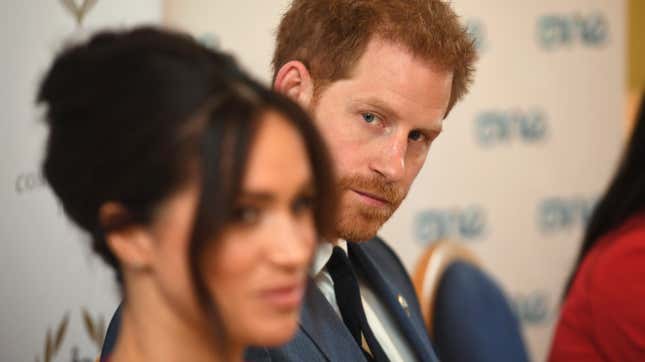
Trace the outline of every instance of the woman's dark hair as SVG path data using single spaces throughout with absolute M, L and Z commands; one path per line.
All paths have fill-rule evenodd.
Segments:
M 573 283 L 576 274 L 583 260 L 602 236 L 617 228 L 634 215 L 645 210 L 645 97 L 642 97 L 638 114 L 634 128 L 617 171 L 606 192 L 595 207 L 585 232 L 581 250 L 577 259 L 576 266 L 567 283 L 565 290 L 566 297 Z
M 46 121 L 50 129 L 43 167 L 45 176 L 69 217 L 92 236 L 93 249 L 121 275 L 117 260 L 106 244 L 105 236 L 111 231 L 131 225 L 151 222 L 160 203 L 191 179 L 198 178 L 201 190 L 189 250 L 193 279 L 200 302 L 216 321 L 222 324 L 201 272 L 200 253 L 209 242 L 214 242 L 232 218 L 246 169 L 247 158 L 257 125 L 263 113 L 269 110 L 282 114 L 303 139 L 315 184 L 314 213 L 316 229 L 322 236 L 332 230 L 336 204 L 332 167 L 323 141 L 304 111 L 286 98 L 268 90 L 243 74 L 230 56 L 210 50 L 183 34 L 147 27 L 130 30 L 98 33 L 84 44 L 69 47 L 57 56 L 42 83 L 36 100 L 47 105 Z M 106 222 L 99 219 L 99 209 L 107 202 L 117 202 L 128 211 L 124 217 Z

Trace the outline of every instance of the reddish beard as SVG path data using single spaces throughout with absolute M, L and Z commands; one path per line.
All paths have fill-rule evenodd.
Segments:
M 336 230 L 339 237 L 346 240 L 357 241 L 364 241 L 373 238 L 379 229 L 391 216 L 401 203 L 407 194 L 407 190 L 396 183 L 389 183 L 377 177 L 364 177 L 355 175 L 341 178 L 338 186 L 342 196 L 339 215 Z M 355 200 L 356 195 L 349 195 L 356 192 L 362 193 L 373 196 L 385 204 L 379 206 L 371 206 Z

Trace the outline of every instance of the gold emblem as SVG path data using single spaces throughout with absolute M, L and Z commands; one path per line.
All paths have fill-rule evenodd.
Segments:
M 69 315 L 66 313 L 61 321 L 58 326 L 54 335 L 49 327 L 48 330 L 47 328 L 45 345 L 44 347 L 43 362 L 51 362 L 56 355 L 59 351 L 65 336 L 69 319 Z M 36 362 L 40 362 L 40 358 L 36 357 Z
M 91 314 L 83 307 L 82 312 L 83 319 L 86 331 L 88 335 L 97 348 L 100 350 L 102 346 L 105 336 L 106 328 L 105 324 L 105 320 L 102 316 L 98 316 L 97 319 L 92 318 Z
M 66 313 L 54 332 L 49 328 L 47 328 L 46 337 L 42 359 L 37 355 L 35 359 L 36 362 L 51 362 L 59 353 L 65 338 L 69 323 L 70 318 L 69 313 Z M 100 351 L 105 337 L 106 326 L 105 325 L 105 319 L 99 315 L 96 319 L 84 308 L 81 309 L 85 329 L 90 339 L 96 347 L 98 351 Z
M 409 318 L 410 316 L 409 307 L 407 302 L 405 298 L 400 294 L 398 294 L 397 298 L 399 303 Z
M 91 9 L 97 2 L 99 0 L 60 0 L 62 4 L 71 14 L 75 19 L 78 26 L 81 26 L 82 22 L 84 18 Z

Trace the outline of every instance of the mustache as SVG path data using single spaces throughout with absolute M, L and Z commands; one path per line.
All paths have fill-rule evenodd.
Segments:
M 351 189 L 373 195 L 395 206 L 399 205 L 406 196 L 408 191 L 394 183 L 385 182 L 377 177 L 365 177 L 356 175 L 341 177 L 340 184 L 341 190 L 346 189 Z

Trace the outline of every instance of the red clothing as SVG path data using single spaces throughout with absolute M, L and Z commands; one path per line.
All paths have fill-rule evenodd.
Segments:
M 620 227 L 600 239 L 584 259 L 567 298 L 562 309 L 548 361 L 621 361 L 645 361 L 645 212 L 631 218 Z

